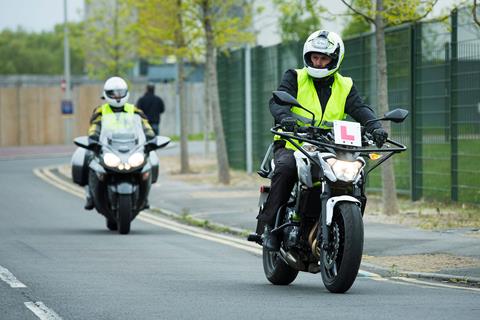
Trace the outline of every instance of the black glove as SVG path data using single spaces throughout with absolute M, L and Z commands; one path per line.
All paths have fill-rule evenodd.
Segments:
M 388 134 L 386 130 L 384 129 L 380 127 L 381 128 L 374 129 L 371 134 L 375 143 L 378 148 L 381 148 L 386 141 L 388 137 Z
M 281 120 L 281 125 L 286 131 L 293 132 L 297 124 L 296 125 L 296 120 L 292 117 L 287 117 Z

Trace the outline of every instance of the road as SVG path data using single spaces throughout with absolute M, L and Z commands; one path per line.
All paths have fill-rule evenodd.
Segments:
M 0 316 L 1 320 L 18 319 L 272 319 L 310 318 L 359 319 L 480 319 L 480 291 L 415 284 L 366 276 L 359 277 L 350 291 L 343 295 L 330 294 L 322 285 L 320 275 L 301 274 L 293 284 L 287 287 L 270 285 L 264 277 L 260 258 L 254 254 L 224 245 L 177 232 L 138 220 L 134 221 L 130 235 L 122 236 L 106 230 L 103 217 L 95 213 L 83 210 L 83 201 L 48 184 L 33 175 L 33 168 L 69 162 L 68 158 L 0 160 L 0 264 L 4 281 L 0 281 Z M 7 271 L 26 287 L 11 288 L 12 278 L 5 280 Z M 31 310 L 43 309 L 46 316 L 37 315 Z

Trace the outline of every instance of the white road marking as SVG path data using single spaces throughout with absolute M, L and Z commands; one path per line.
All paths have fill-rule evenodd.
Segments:
M 424 287 L 434 287 L 445 288 L 456 289 L 467 290 L 476 292 L 480 292 L 480 288 L 466 287 L 457 286 L 444 283 L 431 282 L 419 280 L 419 279 L 403 277 L 391 277 L 391 280 L 392 279 L 409 283 L 409 284 L 413 284 Z
M 221 234 L 211 232 L 198 228 L 189 226 L 173 221 L 169 219 L 153 215 L 144 211 L 137 215 L 139 219 L 145 222 L 175 231 L 184 234 L 223 244 L 243 250 L 254 254 L 260 256 L 262 255 L 262 250 L 256 245 L 244 240 Z
M 62 318 L 56 313 L 52 310 L 47 307 L 43 302 L 39 301 L 37 302 L 26 302 L 24 303 L 26 307 L 32 311 L 39 319 L 44 320 L 61 320 Z
M 21 282 L 7 269 L 1 266 L 0 267 L 0 279 L 7 283 L 11 288 L 26 288 L 27 286 Z

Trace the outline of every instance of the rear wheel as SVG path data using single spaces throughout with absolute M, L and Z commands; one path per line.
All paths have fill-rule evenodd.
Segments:
M 279 252 L 270 251 L 263 248 L 263 262 L 264 272 L 266 277 L 272 284 L 277 285 L 287 285 L 294 281 L 297 276 L 299 271 L 294 269 L 284 262 L 280 256 Z
M 121 234 L 128 234 L 130 230 L 130 226 L 132 218 L 132 200 L 130 195 L 119 195 L 118 201 L 118 222 L 117 220 L 118 226 L 118 232 Z
M 329 228 L 331 245 L 328 250 L 321 249 L 321 269 L 322 279 L 325 286 L 330 292 L 337 293 L 344 293 L 351 287 L 355 280 L 360 266 L 362 256 L 364 236 L 363 231 L 363 222 L 360 207 L 353 203 L 349 202 L 344 202 L 339 204 L 335 208 L 331 226 Z

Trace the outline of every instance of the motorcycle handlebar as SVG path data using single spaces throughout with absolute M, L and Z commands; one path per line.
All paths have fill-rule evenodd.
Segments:
M 333 141 L 323 142 L 328 140 L 321 141 L 313 140 L 308 137 L 303 136 L 299 136 L 298 133 L 306 134 L 311 133 L 312 127 L 297 127 L 295 131 L 291 132 L 285 131 L 279 131 L 282 127 L 281 125 L 277 125 L 270 129 L 272 133 L 280 136 L 287 139 L 288 141 L 292 143 L 291 139 L 294 139 L 309 143 L 326 147 L 330 147 L 342 151 L 352 151 L 352 147 L 347 147 L 336 145 Z M 386 143 L 387 142 L 395 146 L 396 147 L 380 148 L 368 148 L 356 147 L 354 151 L 363 152 L 386 152 L 399 153 L 404 151 L 407 149 L 405 145 L 391 139 L 387 139 Z M 296 145 L 296 143 L 293 144 Z

